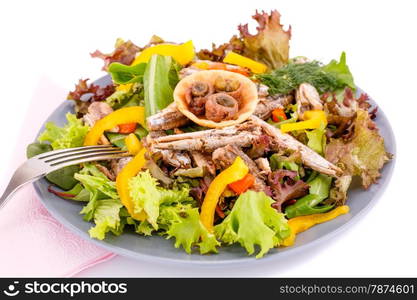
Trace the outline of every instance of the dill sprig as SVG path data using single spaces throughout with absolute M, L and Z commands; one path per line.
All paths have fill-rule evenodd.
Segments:
M 264 84 L 269 87 L 269 94 L 287 94 L 297 88 L 301 83 L 309 83 L 317 89 L 319 93 L 323 93 L 327 91 L 333 91 L 340 87 L 340 82 L 335 74 L 324 71 L 319 62 L 313 61 L 314 62 L 303 63 L 301 64 L 291 63 L 279 69 L 275 70 L 268 74 L 263 74 L 257 75 L 257 78 Z

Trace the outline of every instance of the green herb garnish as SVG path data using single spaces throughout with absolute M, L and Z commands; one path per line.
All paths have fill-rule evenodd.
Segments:
M 324 66 L 316 61 L 304 63 L 290 63 L 287 65 L 268 74 L 260 74 L 257 77 L 261 82 L 269 87 L 269 94 L 287 94 L 296 89 L 301 83 L 308 83 L 312 85 L 317 89 L 320 94 L 329 91 L 333 91 L 348 86 L 354 90 L 355 86 L 353 82 L 353 78 L 347 65 L 344 51 L 340 57 L 340 61 L 332 60 L 329 64 Z

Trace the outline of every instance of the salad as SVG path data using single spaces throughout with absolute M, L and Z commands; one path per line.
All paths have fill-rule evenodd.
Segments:
M 67 123 L 62 128 L 50 122 L 36 142 L 27 146 L 28 157 L 52 150 L 92 145 L 111 144 L 127 150 L 129 155 L 116 159 L 66 167 L 47 175 L 50 193 L 84 204 L 81 213 L 85 220 L 93 223 L 89 233 L 92 238 L 103 240 L 109 235 L 120 235 L 128 231 L 144 236 L 157 235 L 174 240 L 174 246 L 187 252 L 216 253 L 220 247 L 238 243 L 250 254 L 260 258 L 276 247 L 293 246 L 297 234 L 317 224 L 328 221 L 348 212 L 348 190 L 353 177 L 359 177 L 365 190 L 378 181 L 381 169 L 392 157 L 385 149 L 384 140 L 373 120 L 377 117 L 377 108 L 371 106 L 367 95 L 358 93 L 344 53 L 327 64 L 305 57 L 289 57 L 290 27 L 287 31 L 280 23 L 280 13 L 256 12 L 253 18 L 258 22 L 257 33 L 249 34 L 248 25 L 239 25 L 237 34 L 224 44 L 197 51 L 191 40 L 183 43 L 166 42 L 158 36 L 153 36 L 148 44 L 141 47 L 130 41 L 117 40 L 113 53 L 94 52 L 90 56 L 104 59 L 103 69 L 112 80 L 109 85 L 97 85 L 82 78 L 68 95 L 68 100 L 74 102 L 74 113 L 66 113 Z

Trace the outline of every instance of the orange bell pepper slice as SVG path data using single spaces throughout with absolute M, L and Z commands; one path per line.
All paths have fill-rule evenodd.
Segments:
M 280 122 L 288 119 L 283 109 L 282 108 L 278 108 L 272 111 L 272 118 L 274 122 Z
M 145 127 L 146 127 L 145 116 L 145 111 L 144 107 L 138 106 L 132 106 L 119 109 L 111 113 L 95 123 L 95 124 L 90 130 L 87 134 L 84 141 L 84 146 L 88 146 L 97 145 L 100 138 L 106 130 L 109 130 L 119 125 L 129 123 L 138 123 Z
M 118 126 L 119 130 L 118 132 L 123 134 L 127 134 L 132 133 L 136 130 L 137 124 L 138 123 L 128 123 L 126 124 L 119 124 Z
M 243 193 L 249 189 L 253 185 L 255 181 L 255 177 L 252 174 L 248 173 L 245 177 L 240 180 L 234 182 L 228 185 L 229 188 L 239 195 Z
M 236 157 L 236 158 L 232 165 L 227 168 L 214 178 L 208 189 L 201 208 L 200 219 L 202 223 L 207 229 L 209 232 L 213 232 L 214 218 L 216 207 L 219 199 L 221 195 L 228 185 L 245 177 L 249 170 L 245 163 L 240 157 Z

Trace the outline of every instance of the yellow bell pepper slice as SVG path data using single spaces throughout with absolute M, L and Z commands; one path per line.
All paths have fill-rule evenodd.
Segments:
M 292 123 L 286 123 L 281 125 L 280 128 L 281 132 L 285 133 L 287 132 L 299 130 L 320 128 L 320 126 L 326 126 L 327 124 L 327 120 L 325 112 L 321 110 L 310 110 L 312 111 L 307 111 L 303 114 L 305 121 L 303 121 Z
M 142 148 L 131 161 L 127 163 L 125 167 L 121 170 L 116 179 L 116 186 L 120 199 L 122 203 L 126 208 L 129 213 L 134 219 L 142 221 L 146 220 L 147 214 L 142 210 L 141 213 L 135 213 L 133 203 L 129 191 L 129 186 L 128 184 L 130 179 L 138 174 L 144 166 L 146 162 L 145 156 L 146 150 L 145 148 Z
M 236 157 L 236 158 L 232 165 L 227 168 L 214 178 L 208 189 L 201 208 L 200 219 L 202 223 L 207 229 L 209 232 L 213 232 L 214 219 L 215 211 L 219 198 L 230 183 L 240 180 L 245 177 L 249 170 L 245 163 L 240 157 Z
M 144 127 L 146 126 L 145 119 L 145 111 L 144 107 L 138 106 L 134 106 L 130 107 L 122 108 L 111 113 L 95 123 L 95 124 L 90 130 L 87 134 L 84 141 L 84 146 L 88 146 L 97 145 L 100 138 L 105 131 L 113 128 L 120 124 L 133 123 L 135 122 L 140 124 Z
M 142 148 L 142 144 L 134 133 L 130 133 L 125 139 L 125 143 L 128 151 L 131 155 L 136 155 Z
M 147 48 L 140 53 L 135 59 L 131 65 L 134 65 L 145 62 L 148 62 L 152 55 L 156 54 L 168 56 L 174 57 L 172 58 L 182 65 L 185 65 L 193 60 L 195 54 L 193 42 L 191 40 L 187 42 L 179 45 L 173 44 L 160 44 Z
M 236 65 L 250 69 L 252 72 L 257 74 L 264 73 L 267 71 L 267 66 L 263 64 L 246 57 L 238 54 L 234 52 L 230 51 L 231 52 L 228 52 L 223 60 L 224 63 L 227 63 Z
M 192 66 L 196 68 L 203 69 L 201 70 L 205 70 L 209 69 L 209 65 L 210 66 L 208 62 L 204 61 L 198 61 L 192 64 Z
M 295 240 L 297 234 L 306 230 L 317 224 L 323 223 L 331 220 L 341 215 L 345 214 L 349 212 L 349 206 L 343 205 L 345 206 L 340 206 L 327 213 L 315 214 L 303 216 L 296 217 L 289 220 L 288 224 L 291 230 L 290 236 L 285 239 L 281 245 L 284 246 L 290 246 L 294 244 Z
M 134 85 L 131 83 L 127 83 L 129 84 L 119 84 L 116 88 L 117 91 L 123 91 L 128 92 L 131 88 Z

